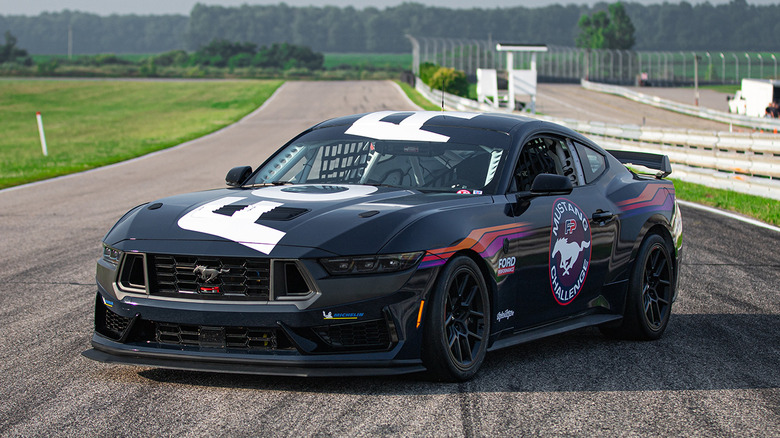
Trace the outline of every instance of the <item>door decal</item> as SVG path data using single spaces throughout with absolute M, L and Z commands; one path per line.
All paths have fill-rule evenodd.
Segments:
M 555 300 L 561 305 L 566 305 L 572 302 L 580 292 L 586 280 L 591 257 L 591 233 L 587 215 L 574 203 L 566 199 L 556 199 L 552 209 L 552 220 L 549 253 L 549 270 L 550 284 Z

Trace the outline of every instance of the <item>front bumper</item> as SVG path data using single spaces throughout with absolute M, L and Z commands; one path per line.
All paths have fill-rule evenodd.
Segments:
M 424 269 L 414 273 L 402 287 L 390 294 L 377 296 L 372 299 L 323 307 L 315 305 L 304 310 L 293 304 L 212 303 L 199 301 L 166 300 L 129 296 L 118 299 L 99 284 L 95 307 L 95 332 L 92 338 L 92 348 L 82 354 L 96 361 L 187 370 L 273 375 L 312 376 L 357 375 L 386 375 L 424 371 L 420 357 L 422 325 L 417 323 L 421 302 L 428 294 L 435 277 L 435 269 Z
M 182 370 L 246 374 L 309 377 L 391 375 L 419 372 L 426 370 L 419 359 L 401 360 L 385 360 L 373 358 L 369 355 L 336 355 L 312 357 L 306 356 L 292 357 L 250 357 L 240 354 L 224 354 L 209 352 L 187 352 L 161 351 L 155 348 L 142 348 L 128 349 L 126 345 L 115 342 L 96 334 L 92 338 L 93 348 L 81 353 L 87 358 L 101 362 Z

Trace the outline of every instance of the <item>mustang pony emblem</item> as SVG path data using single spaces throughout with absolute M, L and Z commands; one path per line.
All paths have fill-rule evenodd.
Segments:
M 207 283 L 209 283 L 217 279 L 219 275 L 225 273 L 229 273 L 230 269 L 216 269 L 208 268 L 205 266 L 199 265 L 194 268 L 193 273 L 201 280 Z
M 582 289 L 585 282 L 590 264 L 591 252 L 591 234 L 588 217 L 577 205 L 565 198 L 559 198 L 554 202 L 552 210 L 552 222 L 549 251 L 549 264 L 550 286 L 556 301 L 561 305 L 566 305 L 573 301 Z
M 562 275 L 568 275 L 570 270 L 576 262 L 583 249 L 590 247 L 590 241 L 585 241 L 580 244 L 574 242 L 570 242 L 565 238 L 558 238 L 553 249 L 551 257 L 555 257 L 557 253 L 561 255 L 559 267 L 563 269 Z

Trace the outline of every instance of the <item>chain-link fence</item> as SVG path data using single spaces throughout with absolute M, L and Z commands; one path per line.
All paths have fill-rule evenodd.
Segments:
M 537 54 L 538 80 L 542 82 L 579 82 L 582 78 L 597 82 L 617 84 L 637 84 L 640 80 L 650 85 L 665 86 L 679 86 L 692 85 L 696 76 L 701 84 L 738 84 L 744 78 L 778 79 L 777 58 L 780 54 L 765 52 L 668 51 L 644 51 L 583 49 L 550 45 L 547 52 Z M 449 38 L 436 38 L 407 36 L 412 43 L 414 72 L 419 74 L 419 64 L 428 62 L 464 71 L 468 75 L 475 75 L 477 68 L 506 70 L 506 55 L 496 51 L 496 41 Z M 514 69 L 530 69 L 531 53 L 518 52 L 514 56 Z

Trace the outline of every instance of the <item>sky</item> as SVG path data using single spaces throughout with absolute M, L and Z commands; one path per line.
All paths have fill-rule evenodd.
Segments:
M 244 4 L 256 5 L 265 4 L 278 4 L 282 0 L 110 0 L 0 0 L 0 15 L 37 15 L 43 12 L 57 12 L 67 9 L 93 13 L 101 15 L 122 14 L 156 15 L 165 14 L 179 14 L 188 15 L 194 5 L 199 2 L 210 5 L 237 6 Z M 418 3 L 433 6 L 456 8 L 470 8 L 474 7 L 487 8 L 524 6 L 529 7 L 536 7 L 554 4 L 594 4 L 599 0 L 425 0 L 410 0 Z M 284 0 L 290 6 L 321 6 L 330 5 L 342 7 L 351 6 L 358 8 L 372 6 L 380 8 L 398 5 L 408 0 Z M 780 0 L 747 0 L 751 4 L 777 4 Z M 647 4 L 662 3 L 664 0 L 632 0 L 637 3 Z M 729 3 L 729 0 L 710 0 L 711 4 Z M 687 0 L 693 4 L 703 3 L 701 0 Z M 667 0 L 671 3 L 679 3 L 679 0 Z

